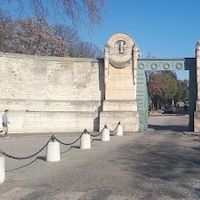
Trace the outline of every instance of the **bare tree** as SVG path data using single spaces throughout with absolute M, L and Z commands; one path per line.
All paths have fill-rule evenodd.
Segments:
M 74 46 L 74 47 L 70 49 L 70 53 L 72 57 L 95 57 L 99 58 L 103 55 L 101 50 L 95 45 L 93 43 L 80 41 L 81 42 L 77 42 Z
M 79 34 L 78 36 L 78 31 L 73 28 L 73 27 L 61 25 L 55 25 L 54 28 L 55 34 L 60 37 L 64 40 L 65 40 L 68 45 L 69 46 L 74 43 L 80 41 Z
M 3 12 L 0 8 L 0 51 L 2 51 L 6 49 L 7 48 L 6 46 L 6 42 L 4 41 L 6 38 L 10 33 L 11 32 L 13 32 L 9 29 L 11 28 L 9 24 L 13 23 L 12 22 L 11 18 L 8 14 L 8 13 Z
M 2 29 L 0 28 L 0 35 L 2 35 L 2 41 L 0 45 L 0 47 L 1 51 L 8 52 L 27 54 L 38 55 L 65 56 L 67 56 L 68 52 L 67 47 L 67 45 L 64 40 L 63 41 L 61 37 L 55 35 L 52 27 L 48 25 L 48 23 L 43 19 L 36 20 L 30 19 L 25 19 L 21 20 L 11 21 L 8 23 L 4 23 L 0 22 L 0 26 Z
M 102 57 L 102 51 L 95 45 L 93 43 L 81 41 L 77 31 L 73 28 L 68 26 L 61 25 L 57 25 L 54 27 L 55 33 L 56 35 L 60 37 L 66 42 L 68 49 L 68 55 L 72 57 Z
M 83 42 L 79 37 L 78 32 L 74 28 L 62 25 L 57 25 L 54 27 L 50 26 L 46 20 L 42 18 L 37 20 L 31 19 L 26 19 L 12 20 L 9 16 L 4 14 L 0 11 L 0 51 L 7 52 L 36 55 L 60 56 L 83 57 L 101 57 L 102 53 L 93 43 Z
M 13 3 L 13 2 L 17 3 L 20 12 L 23 12 L 25 8 L 29 8 L 36 16 L 40 18 L 43 17 L 43 18 L 50 15 L 58 15 L 63 14 L 69 18 L 74 22 L 76 23 L 77 22 L 89 20 L 90 23 L 95 24 L 99 24 L 101 20 L 102 10 L 103 12 L 104 4 L 105 0 L 5 0 L 9 3 Z

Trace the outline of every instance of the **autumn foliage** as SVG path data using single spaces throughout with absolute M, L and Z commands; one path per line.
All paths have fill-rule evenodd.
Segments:
M 89 42 L 85 42 L 80 40 L 78 33 L 74 28 L 62 25 L 50 26 L 44 18 L 36 19 L 23 19 L 13 20 L 8 16 L 1 12 L 0 13 L 0 51 L 13 53 L 17 53 L 35 55 L 58 56 L 84 57 L 100 57 L 102 54 L 100 50 L 93 44 Z
M 184 102 L 188 100 L 188 94 L 189 96 L 188 89 L 188 81 L 184 80 L 185 81 L 178 80 L 175 73 L 171 71 L 152 71 L 154 72 L 149 72 L 148 79 L 148 89 L 150 101 L 155 106 L 153 107 L 159 108 L 166 104 L 170 104 L 173 102 L 175 103 L 180 101 Z

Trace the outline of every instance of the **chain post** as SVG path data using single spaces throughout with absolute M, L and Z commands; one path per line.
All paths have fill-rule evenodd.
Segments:
M 51 141 L 54 142 L 55 140 L 55 136 L 53 134 L 51 137 Z
M 103 131 L 102 132 L 101 141 L 105 142 L 110 141 L 110 131 L 107 126 L 108 125 L 105 125 Z
M 60 156 L 60 143 L 57 141 L 55 141 L 56 139 L 54 135 L 52 135 L 51 138 L 51 142 L 48 143 L 47 148 L 46 157 L 46 161 L 60 161 L 61 157 Z
M 117 136 L 123 136 L 123 127 L 121 123 L 119 122 L 117 126 L 116 135 Z
M 81 137 L 80 144 L 80 149 L 90 149 L 91 147 L 91 135 L 85 128 L 84 131 Z
M 0 156 L 0 184 L 4 183 L 5 181 L 5 160 L 4 156 Z
M 84 129 L 84 134 L 91 134 L 86 130 L 88 129 Z

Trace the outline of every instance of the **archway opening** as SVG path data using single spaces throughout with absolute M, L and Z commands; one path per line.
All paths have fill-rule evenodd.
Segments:
M 190 104 L 190 95 L 189 90 L 190 86 L 189 81 L 189 71 L 185 70 L 174 71 L 170 70 L 156 70 L 152 71 L 146 71 L 147 78 L 148 96 L 148 109 L 149 113 L 148 124 L 148 129 L 151 130 L 183 132 L 189 130 Z

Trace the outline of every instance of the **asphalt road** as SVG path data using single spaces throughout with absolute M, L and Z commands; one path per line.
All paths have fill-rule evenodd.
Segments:
M 153 115 L 149 121 L 149 130 L 143 133 L 134 133 L 120 137 L 112 136 L 110 142 L 101 142 L 98 138 L 93 141 L 91 150 L 79 150 L 79 142 L 71 147 L 61 145 L 61 161 L 57 162 L 45 162 L 46 150 L 42 151 L 37 157 L 26 160 L 17 160 L 6 158 L 6 182 L 0 185 L 0 200 L 87 200 L 162 200 L 183 199 L 187 200 L 194 199 L 200 199 L 200 175 L 199 171 L 200 163 L 200 136 L 183 132 L 187 130 L 188 116 Z M 49 135 L 25 136 L 20 136 L 11 135 L 9 139 L 0 138 L 0 148 L 13 155 L 20 156 L 25 156 L 35 152 L 47 142 Z M 63 135 L 56 135 L 62 142 L 71 142 L 79 136 L 73 136 Z

